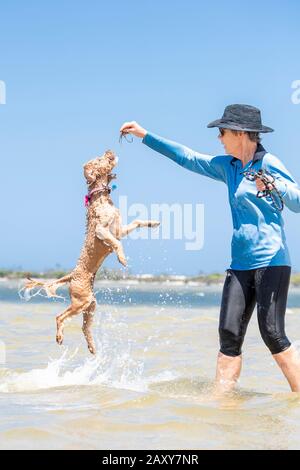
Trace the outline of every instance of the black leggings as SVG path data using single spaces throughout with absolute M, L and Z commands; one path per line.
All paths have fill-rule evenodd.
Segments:
M 261 335 L 266 345 L 273 354 L 281 352 L 288 348 L 291 344 L 285 334 L 284 323 L 289 283 L 291 270 L 290 266 L 271 266 L 249 270 L 236 270 L 228 269 L 223 289 L 219 326 L 220 350 L 223 354 L 230 356 L 237 356 L 241 354 L 241 349 L 249 322 L 256 303 L 259 327 Z

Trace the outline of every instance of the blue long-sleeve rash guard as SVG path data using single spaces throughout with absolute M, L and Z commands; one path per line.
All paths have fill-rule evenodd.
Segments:
M 257 171 L 262 168 L 272 174 L 275 179 L 275 184 L 281 195 L 286 207 L 295 212 L 300 212 L 300 188 L 283 164 L 277 157 L 267 152 L 261 144 L 257 144 L 257 149 L 252 160 L 243 167 L 241 160 L 229 155 L 212 156 L 199 153 L 184 146 L 151 133 L 147 132 L 142 142 L 152 149 L 166 156 L 175 162 L 187 169 L 225 183 L 228 188 L 228 194 L 233 223 L 233 234 L 231 246 L 232 259 L 230 269 L 247 270 L 268 266 L 291 265 L 290 257 L 284 231 L 284 223 L 281 213 L 274 205 L 270 198 L 256 198 L 257 190 L 255 181 L 249 181 L 241 172 L 250 168 Z

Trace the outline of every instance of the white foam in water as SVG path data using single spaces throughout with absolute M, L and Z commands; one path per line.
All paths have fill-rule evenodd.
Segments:
M 25 392 L 64 386 L 106 384 L 113 383 L 111 375 L 112 371 L 111 368 L 103 369 L 103 360 L 99 355 L 94 358 L 86 359 L 81 365 L 74 367 L 71 366 L 71 357 L 67 358 L 67 348 L 60 358 L 49 362 L 46 368 L 42 369 L 34 369 L 28 372 L 21 373 L 7 372 L 0 383 L 0 392 L 6 393 L 13 392 Z M 123 383 L 127 384 L 123 376 L 120 380 L 115 380 L 116 385 Z
M 148 382 L 149 384 L 153 383 L 162 382 L 168 382 L 180 377 L 180 374 L 173 371 L 169 371 L 167 370 L 155 375 L 148 378 Z
M 106 385 L 115 388 L 144 392 L 148 390 L 148 386 L 153 383 L 173 380 L 179 376 L 170 371 L 165 371 L 162 373 L 148 377 L 143 377 L 144 364 L 140 362 L 138 363 L 126 355 L 121 356 L 117 359 L 112 360 L 108 367 L 103 367 L 105 362 L 99 355 L 91 359 L 87 359 L 80 365 L 71 369 L 66 369 L 71 358 L 66 359 L 67 349 L 59 359 L 53 360 L 49 362 L 46 368 L 42 369 L 34 369 L 28 372 L 18 373 L 7 371 L 0 384 L 0 392 L 4 393 L 21 392 L 27 392 L 58 387 L 68 386 L 93 385 Z

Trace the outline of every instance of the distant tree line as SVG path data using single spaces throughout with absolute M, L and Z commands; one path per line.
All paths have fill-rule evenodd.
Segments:
M 195 282 L 209 285 L 212 284 L 218 284 L 223 283 L 225 277 L 225 273 L 216 273 L 206 274 L 202 273 L 195 276 L 179 276 L 166 273 L 158 274 L 154 275 L 150 274 L 133 274 L 128 271 L 125 272 L 121 270 L 110 269 L 103 267 L 98 272 L 96 276 L 96 280 L 140 280 L 144 282 L 163 282 L 168 281 L 173 282 L 179 280 L 184 283 Z M 48 279 L 56 279 L 65 275 L 70 271 L 50 269 L 43 271 L 33 271 L 0 269 L 0 278 L 15 279 L 24 279 L 28 277 Z M 300 286 L 300 273 L 293 273 L 291 276 L 291 284 L 294 286 Z

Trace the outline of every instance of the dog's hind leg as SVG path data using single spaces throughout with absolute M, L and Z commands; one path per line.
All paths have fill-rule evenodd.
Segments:
M 91 328 L 92 326 L 93 321 L 94 313 L 96 309 L 96 300 L 93 300 L 88 308 L 83 311 L 83 323 L 82 330 L 86 339 L 88 346 L 89 351 L 93 354 L 96 354 L 96 348 L 93 337 Z
M 69 317 L 71 317 L 78 314 L 82 311 L 84 310 L 85 304 L 80 304 L 76 303 L 78 304 L 72 304 L 65 310 L 59 315 L 56 318 L 57 329 L 56 340 L 59 345 L 61 345 L 63 341 L 64 335 L 63 336 L 64 324 L 65 320 Z

